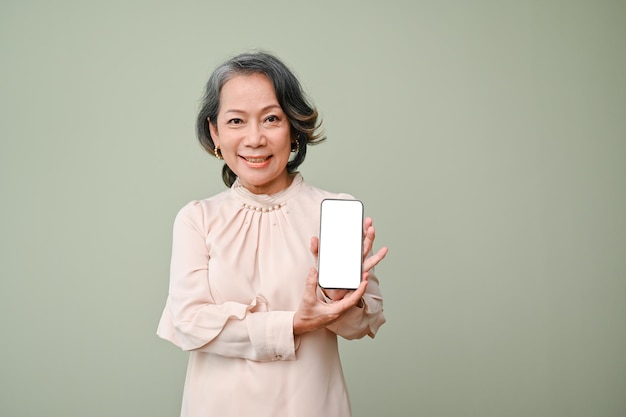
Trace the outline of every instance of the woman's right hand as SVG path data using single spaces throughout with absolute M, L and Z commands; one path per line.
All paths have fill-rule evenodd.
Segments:
M 348 293 L 340 300 L 329 303 L 320 300 L 317 294 L 318 281 L 318 272 L 315 268 L 311 268 L 305 286 L 304 295 L 299 307 L 294 316 L 293 323 L 293 329 L 294 335 L 298 335 L 325 327 L 341 317 L 347 310 L 359 303 L 366 290 L 367 284 L 368 272 L 364 272 L 360 286 L 355 290 Z

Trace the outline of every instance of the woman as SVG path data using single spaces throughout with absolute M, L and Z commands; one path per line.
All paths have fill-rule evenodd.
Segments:
M 185 417 L 230 416 L 350 416 L 350 405 L 338 353 L 337 335 L 350 339 L 373 336 L 384 321 L 381 293 L 372 269 L 386 254 L 387 248 L 371 253 L 375 235 L 371 219 L 364 221 L 364 271 L 360 287 L 354 291 L 330 290 L 323 292 L 317 285 L 316 261 L 318 244 L 320 202 L 325 198 L 353 198 L 349 195 L 326 192 L 307 184 L 296 170 L 305 158 L 307 145 L 320 142 L 318 114 L 303 95 L 299 82 L 280 60 L 267 53 L 251 53 L 237 56 L 218 67 L 210 77 L 197 123 L 200 142 L 214 157 L 224 160 L 223 179 L 229 189 L 210 198 L 191 202 L 180 210 L 174 223 L 169 295 L 158 329 L 159 336 L 190 352 L 181 415 Z

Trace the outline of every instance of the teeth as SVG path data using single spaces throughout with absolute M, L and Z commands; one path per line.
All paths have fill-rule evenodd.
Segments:
M 247 161 L 253 163 L 259 163 L 263 162 L 268 158 L 246 158 Z

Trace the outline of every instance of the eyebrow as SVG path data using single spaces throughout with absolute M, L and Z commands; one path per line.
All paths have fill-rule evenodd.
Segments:
M 265 112 L 272 109 L 278 109 L 282 111 L 283 111 L 282 107 L 280 105 L 276 104 L 271 104 L 261 109 L 261 113 Z M 227 113 L 246 114 L 246 111 L 241 110 L 237 109 L 229 109 L 224 111 L 225 115 Z

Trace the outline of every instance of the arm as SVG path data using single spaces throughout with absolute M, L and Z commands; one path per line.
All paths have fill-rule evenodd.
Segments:
M 209 253 L 206 244 L 206 233 L 203 210 L 198 202 L 187 204 L 177 215 L 174 223 L 169 295 L 157 333 L 160 337 L 170 341 L 184 350 L 198 350 L 231 357 L 243 358 L 258 361 L 267 361 L 281 359 L 295 359 L 296 341 L 293 334 L 292 325 L 294 312 L 276 311 L 258 311 L 263 309 L 257 305 L 257 300 L 253 300 L 250 304 L 231 302 L 216 304 L 210 292 L 208 272 Z

